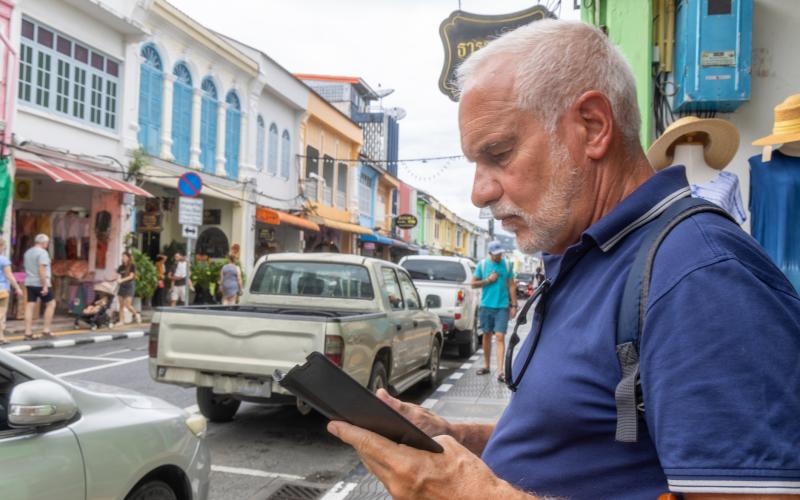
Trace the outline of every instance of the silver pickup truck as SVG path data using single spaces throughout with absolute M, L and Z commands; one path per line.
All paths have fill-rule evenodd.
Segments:
M 302 413 L 311 411 L 306 403 L 297 401 L 271 378 L 275 369 L 287 371 L 313 351 L 321 352 L 359 382 L 373 391 L 383 387 L 400 393 L 421 381 L 436 382 L 443 339 L 441 324 L 436 314 L 428 311 L 406 271 L 390 262 L 353 255 L 333 254 L 275 254 L 260 259 L 239 305 L 163 308 L 153 316 L 149 340 L 149 369 L 151 377 L 158 382 L 197 388 L 197 401 L 201 413 L 212 421 L 227 421 L 233 419 L 241 401 L 261 403 L 296 403 Z

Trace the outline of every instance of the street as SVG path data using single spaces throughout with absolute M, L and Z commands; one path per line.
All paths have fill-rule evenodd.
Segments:
M 271 492 L 275 480 L 290 482 L 305 481 L 327 489 L 348 474 L 359 462 L 353 450 L 328 434 L 325 428 L 326 419 L 315 413 L 303 417 L 294 407 L 269 407 L 244 403 L 233 422 L 221 424 L 209 423 L 207 438 L 212 454 L 212 466 L 210 499 L 266 498 L 258 492 L 268 487 Z M 147 372 L 147 337 L 105 343 L 44 350 L 20 355 L 25 359 L 72 382 L 81 381 L 113 385 L 160 398 L 190 411 L 197 411 L 194 390 L 153 382 Z M 445 379 L 465 361 L 457 358 L 453 350 L 446 350 L 442 358 L 439 382 Z M 402 395 L 403 400 L 422 403 L 435 389 L 420 383 Z

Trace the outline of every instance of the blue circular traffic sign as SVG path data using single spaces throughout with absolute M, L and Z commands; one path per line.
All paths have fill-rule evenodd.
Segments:
M 192 197 L 196 197 L 200 194 L 202 187 L 202 180 L 198 174 L 191 172 L 187 172 L 180 176 L 178 183 L 178 190 L 181 196 Z

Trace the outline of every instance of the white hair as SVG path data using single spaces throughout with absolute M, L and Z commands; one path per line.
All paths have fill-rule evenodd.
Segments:
M 593 90 L 601 92 L 609 99 L 615 121 L 627 145 L 638 144 L 641 121 L 636 96 L 635 80 L 628 62 L 602 31 L 583 22 L 546 19 L 533 22 L 501 36 L 473 54 L 460 65 L 457 71 L 458 86 L 462 93 L 475 81 L 482 68 L 491 60 L 509 56 L 516 69 L 514 85 L 518 108 L 535 113 L 549 133 L 554 133 L 560 116 L 585 92 Z
M 34 240 L 36 244 L 47 243 L 49 242 L 50 238 L 45 234 L 41 233 L 36 235 L 35 240 Z

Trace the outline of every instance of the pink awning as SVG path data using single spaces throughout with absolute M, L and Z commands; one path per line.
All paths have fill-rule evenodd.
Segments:
M 57 166 L 41 161 L 26 160 L 20 158 L 16 158 L 15 162 L 17 170 L 47 175 L 54 181 L 58 183 L 63 182 L 101 189 L 133 194 L 137 196 L 141 196 L 149 198 L 153 197 L 150 193 L 133 184 L 86 172 Z

